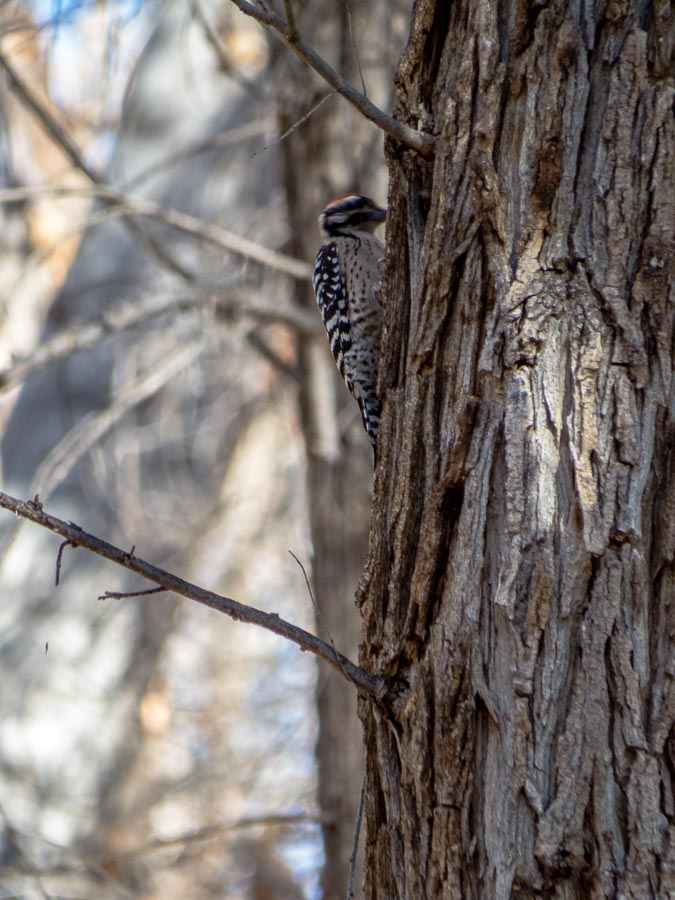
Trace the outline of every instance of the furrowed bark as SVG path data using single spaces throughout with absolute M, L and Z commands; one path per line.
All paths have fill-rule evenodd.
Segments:
M 384 295 L 389 308 L 380 387 L 384 402 L 369 559 L 359 592 L 365 619 L 364 668 L 397 679 L 398 689 L 383 706 L 362 705 L 367 751 L 366 896 L 389 897 L 664 897 L 674 888 L 672 843 L 673 705 L 672 641 L 675 588 L 675 431 L 672 418 L 673 316 L 672 294 L 673 152 L 670 8 L 664 3 L 619 3 L 573 8 L 558 2 L 531 10 L 529 4 L 419 1 L 415 6 L 410 39 L 399 68 L 396 117 L 437 134 L 436 158 L 428 163 L 389 142 L 391 185 Z

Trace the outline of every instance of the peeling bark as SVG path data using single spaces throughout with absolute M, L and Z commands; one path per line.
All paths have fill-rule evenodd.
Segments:
M 418 1 L 398 74 L 396 116 L 437 136 L 437 155 L 430 163 L 388 142 L 391 188 L 384 290 L 388 308 L 380 387 L 384 402 L 369 557 L 359 593 L 365 622 L 361 665 L 391 678 L 392 690 L 383 707 L 362 704 L 367 751 L 366 896 L 381 898 L 462 897 L 667 897 L 675 887 L 675 861 L 668 835 L 673 826 L 673 606 L 675 599 L 675 430 L 673 420 L 672 227 L 673 223 L 672 12 L 666 2 L 551 3 Z

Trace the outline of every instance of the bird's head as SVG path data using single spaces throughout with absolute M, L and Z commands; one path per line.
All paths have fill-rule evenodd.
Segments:
M 386 219 L 386 210 L 376 205 L 374 201 L 368 197 L 356 194 L 344 194 L 333 199 L 326 205 L 319 218 L 320 226 L 324 235 L 330 237 L 354 231 L 363 231 L 372 233 Z

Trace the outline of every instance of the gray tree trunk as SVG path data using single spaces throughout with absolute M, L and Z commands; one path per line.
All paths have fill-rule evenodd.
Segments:
M 391 677 L 392 689 L 383 705 L 362 704 L 367 750 L 366 896 L 375 898 L 666 897 L 675 889 L 673 849 L 667 838 L 673 823 L 673 632 L 675 513 L 673 398 L 673 305 L 669 298 L 674 210 L 670 5 L 662 2 L 576 4 L 418 0 L 398 76 L 397 117 L 438 136 L 433 163 L 390 144 L 391 191 L 384 293 L 388 309 L 381 387 L 384 404 L 369 560 L 359 593 L 366 625 L 361 664 Z

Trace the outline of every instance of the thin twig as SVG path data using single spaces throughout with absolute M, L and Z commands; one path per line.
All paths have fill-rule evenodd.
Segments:
M 286 45 L 307 65 L 315 71 L 368 119 L 389 136 L 398 142 L 414 150 L 428 159 L 433 155 L 435 142 L 431 135 L 419 132 L 400 122 L 384 112 L 350 84 L 325 61 L 302 37 L 297 31 L 289 33 L 288 26 L 284 19 L 267 7 L 256 6 L 246 0 L 230 0 L 240 11 L 273 30 Z
M 115 546 L 85 531 L 77 525 L 60 519 L 46 512 L 39 503 L 20 500 L 0 491 L 0 506 L 54 533 L 71 542 L 111 561 L 125 569 L 132 571 L 167 590 L 227 615 L 236 621 L 256 625 L 296 644 L 301 650 L 309 652 L 322 659 L 342 674 L 359 689 L 380 700 L 386 692 L 386 684 L 383 678 L 370 674 L 343 655 L 337 652 L 323 640 L 278 616 L 238 602 L 231 598 L 208 591 Z
M 59 586 L 62 563 L 62 559 L 64 550 L 69 546 L 73 546 L 69 540 L 64 540 L 60 546 L 58 551 L 56 560 L 55 577 L 55 586 Z
M 130 410 L 152 397 L 165 385 L 195 362 L 202 351 L 202 341 L 194 340 L 166 358 L 162 355 L 149 365 L 142 376 L 123 385 L 112 397 L 109 406 L 102 410 L 93 410 L 85 416 L 58 441 L 39 465 L 34 477 L 34 490 L 44 496 L 48 496 L 66 476 L 88 450 L 95 446 L 112 427 Z
M 81 152 L 46 104 L 22 78 L 4 54 L 0 51 L 0 68 L 4 69 L 12 87 L 22 103 L 32 111 L 42 127 L 70 161 L 74 167 L 84 174 L 94 185 L 106 186 L 106 179 L 86 162 Z M 193 276 L 172 254 L 157 242 L 139 223 L 129 216 L 126 220 L 127 226 L 134 236 L 140 240 L 162 264 L 187 281 L 191 281 Z M 112 201 L 102 200 L 106 204 Z
M 264 99 L 265 93 L 257 83 L 244 75 L 237 70 L 219 36 L 216 29 L 211 23 L 207 16 L 200 0 L 193 0 L 193 10 L 203 26 L 208 41 L 218 58 L 220 69 L 227 75 L 242 85 L 245 89 L 253 94 L 257 99 Z
M 298 367 L 291 364 L 284 359 L 279 354 L 265 337 L 261 334 L 259 329 L 254 329 L 246 335 L 248 342 L 260 355 L 265 360 L 278 372 L 290 380 L 293 384 L 300 384 L 301 378 Z
M 132 592 L 116 592 L 106 591 L 101 595 L 98 596 L 98 600 L 123 599 L 145 596 L 160 593 L 165 593 L 166 589 L 162 587 L 157 587 L 155 588 Z
M 55 144 L 59 146 L 64 154 L 75 168 L 79 169 L 92 183 L 100 185 L 104 183 L 102 175 L 87 164 L 81 153 L 64 128 L 33 89 L 18 73 L 5 55 L 0 51 L 0 68 L 4 69 L 11 86 L 24 105 L 30 109 Z
M 223 286 L 204 283 L 194 292 L 166 300 L 153 295 L 124 303 L 102 315 L 99 319 L 60 331 L 26 355 L 12 358 L 6 366 L 0 369 L 0 392 L 21 383 L 46 367 L 61 361 L 77 351 L 90 350 L 98 346 L 109 337 L 126 332 L 168 313 L 185 312 L 196 309 L 208 302 L 212 303 L 216 314 L 221 316 L 248 318 L 263 324 L 281 324 L 308 338 L 320 336 L 323 330 L 319 318 L 303 308 L 270 300 L 248 299 L 234 291 L 217 297 Z
M 284 6 L 286 17 L 286 21 L 287 33 L 290 38 L 295 38 L 297 34 L 297 29 L 294 11 L 292 5 L 292 0 L 284 0 Z
M 313 605 L 316 612 L 317 618 L 321 627 L 325 633 L 331 646 L 337 657 L 337 650 L 329 629 L 325 621 L 321 610 L 315 598 L 309 577 L 303 564 L 293 551 L 289 550 L 290 555 L 292 556 L 302 571 L 309 594 Z M 348 679 L 349 677 L 347 673 L 343 673 Z
M 347 892 L 347 900 L 353 900 L 354 894 L 354 887 L 358 849 L 364 805 L 366 780 L 366 776 L 364 772 L 361 786 L 359 803 L 355 825 L 352 850 L 350 857 L 350 861 L 349 876 Z
M 251 153 L 251 158 L 279 144 L 303 124 L 329 99 L 338 92 L 334 90 L 323 97 L 317 104 L 298 120 L 281 135 L 269 144 Z
M 121 186 L 123 190 L 127 191 L 155 176 L 165 170 L 187 161 L 198 155 L 210 152 L 217 148 L 222 148 L 263 136 L 269 132 L 270 128 L 269 123 L 262 121 L 253 122 L 191 144 L 176 152 L 168 155 L 149 165 L 133 176 L 123 181 Z
M 363 93 L 367 98 L 367 91 L 361 65 L 354 32 L 350 0 L 345 0 L 345 5 L 346 9 L 352 46 L 357 67 L 361 83 Z
M 337 653 L 332 637 L 323 617 L 321 610 L 317 602 L 306 570 L 303 564 L 293 551 L 288 551 L 301 569 L 309 595 L 317 615 L 317 617 L 322 628 L 326 634 L 331 645 Z
M 199 219 L 171 208 L 167 208 L 106 185 L 98 185 L 93 187 L 81 188 L 63 186 L 7 189 L 0 191 L 0 203 L 8 203 L 40 196 L 87 196 L 99 198 L 106 204 L 112 204 L 112 209 L 106 209 L 106 218 L 116 215 L 120 217 L 147 217 L 161 221 L 183 232 L 206 240 L 225 249 L 302 281 L 310 281 L 312 269 L 309 264 L 263 246 L 218 226 L 206 223 Z
M 320 816 L 301 813 L 297 814 L 259 816 L 243 818 L 233 823 L 210 825 L 170 838 L 157 838 L 140 847 L 123 854 L 104 860 L 107 864 L 120 860 L 124 860 L 174 846 L 183 846 L 216 838 L 222 834 L 254 827 L 281 827 L 306 824 L 319 825 L 326 821 Z
M 246 817 L 234 822 L 206 826 L 169 838 L 157 838 L 139 847 L 119 854 L 94 857 L 87 856 L 74 863 L 59 862 L 39 867 L 29 863 L 29 869 L 20 869 L 25 874 L 38 875 L 46 877 L 76 873 L 86 871 L 97 873 L 99 869 L 112 867 L 115 863 L 122 862 L 172 847 L 183 847 L 215 839 L 222 835 L 251 828 L 263 827 L 316 826 L 331 821 L 323 816 L 306 813 Z M 8 865 L 0 865 L 0 875 L 12 875 L 19 867 Z M 72 849 L 61 846 L 42 838 L 43 842 L 57 850 L 72 854 Z M 13 836 L 28 837 L 24 833 L 10 825 Z

